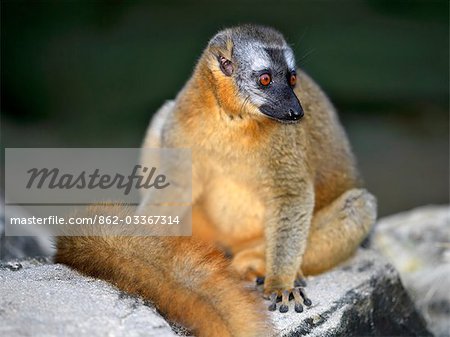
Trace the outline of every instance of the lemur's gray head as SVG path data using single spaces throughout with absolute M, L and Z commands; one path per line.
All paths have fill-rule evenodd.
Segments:
M 282 122 L 296 122 L 303 116 L 303 110 L 299 101 L 293 90 L 296 83 L 296 66 L 294 54 L 292 50 L 278 31 L 268 27 L 249 25 L 245 25 L 219 32 L 210 42 L 209 46 L 215 58 L 216 66 L 222 71 L 215 76 L 218 81 L 218 85 L 227 85 L 227 79 L 218 79 L 217 76 L 227 77 L 235 83 L 237 93 L 243 101 L 248 102 L 257 108 L 258 112 Z

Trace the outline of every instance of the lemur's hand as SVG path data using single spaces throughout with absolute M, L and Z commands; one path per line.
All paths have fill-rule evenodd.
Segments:
M 281 302 L 279 308 L 279 312 L 284 313 L 289 312 L 289 301 L 293 299 L 295 304 L 295 311 L 299 313 L 303 312 L 303 305 L 308 307 L 312 305 L 311 300 L 307 296 L 304 287 L 306 287 L 306 283 L 303 277 L 299 276 L 294 283 L 294 287 L 286 289 L 268 289 L 264 287 L 265 278 L 257 278 L 256 283 L 257 287 L 263 287 L 263 296 L 271 301 L 271 303 L 268 308 L 269 311 L 275 311 L 277 306 L 277 302 Z

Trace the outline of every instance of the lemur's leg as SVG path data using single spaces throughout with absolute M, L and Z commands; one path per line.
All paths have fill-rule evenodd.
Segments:
M 351 189 L 344 193 L 329 205 L 314 214 L 311 225 L 305 252 L 303 256 L 302 266 L 299 270 L 292 290 L 281 294 L 282 296 L 271 298 L 272 303 L 268 310 L 276 310 L 276 301 L 283 300 L 280 309 L 281 313 L 287 311 L 287 302 L 292 293 L 295 301 L 295 310 L 300 313 L 303 309 L 301 304 L 312 305 L 301 287 L 305 286 L 303 275 L 316 274 L 331 268 L 343 261 L 351 255 L 368 234 L 376 218 L 376 199 L 364 189 Z M 265 241 L 260 241 L 251 246 L 236 253 L 233 258 L 232 265 L 237 272 L 245 279 L 253 282 L 256 278 L 258 286 L 264 283 L 265 269 Z
M 253 244 L 245 248 L 234 254 L 231 265 L 238 273 L 243 279 L 254 282 L 257 278 L 261 278 L 265 276 L 265 245 L 262 236 L 259 240 L 255 240 Z
M 351 256 L 351 255 L 369 233 L 376 219 L 376 198 L 364 189 L 351 189 L 342 194 L 329 205 L 323 208 L 314 214 L 311 226 L 306 249 L 302 262 L 301 271 L 306 275 L 319 273 L 331 268 Z

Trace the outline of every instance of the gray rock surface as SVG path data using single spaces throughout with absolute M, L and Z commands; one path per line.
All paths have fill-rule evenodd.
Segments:
M 403 288 L 397 273 L 393 267 L 371 250 L 360 249 L 353 258 L 343 265 L 325 274 L 312 278 L 308 278 L 307 294 L 313 301 L 313 305 L 302 314 L 294 313 L 292 307 L 288 314 L 275 314 L 274 319 L 281 336 L 349 336 L 426 336 L 431 334 L 426 330 L 423 319 L 416 312 L 414 306 Z
M 0 260 L 7 261 L 13 259 L 24 258 L 38 256 L 44 256 L 52 254 L 54 250 L 52 246 L 51 238 L 42 236 L 27 237 L 15 236 L 5 236 L 5 221 L 8 222 L 11 217 L 26 217 L 30 216 L 20 207 L 9 207 L 6 209 L 14 211 L 11 213 L 3 214 L 5 209 L 4 206 L 3 201 L 0 197 Z
M 407 290 L 428 323 L 429 329 L 437 336 L 450 336 L 450 206 L 426 206 L 385 218 L 380 220 L 376 226 L 372 240 L 372 245 L 380 252 L 396 267 Z
M 81 276 L 62 265 L 48 264 L 44 261 L 32 259 L 18 263 L 4 263 L 0 268 L 0 331 L 0 335 L 13 337 L 17 336 L 106 336 L 110 337 L 123 336 L 176 336 L 167 322 L 158 314 L 154 308 L 138 298 L 130 296 L 118 290 L 106 282 Z
M 16 263 L 3 263 L 0 268 L 0 335 L 5 336 L 154 336 L 175 336 L 181 329 L 171 327 L 149 303 L 127 295 L 105 282 L 81 276 L 62 265 L 53 264 L 48 260 L 27 260 Z M 344 265 L 320 276 L 308 278 L 307 294 L 313 300 L 313 305 L 302 313 L 294 313 L 292 305 L 288 314 L 273 313 L 273 320 L 280 336 L 377 336 L 388 335 L 429 336 L 423 320 L 416 312 L 393 267 L 373 251 L 361 249 L 353 258 Z

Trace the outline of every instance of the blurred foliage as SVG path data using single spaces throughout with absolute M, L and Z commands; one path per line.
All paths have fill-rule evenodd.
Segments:
M 367 151 L 386 151 L 370 141 L 385 144 L 384 130 L 400 137 L 406 132 L 418 142 L 439 149 L 434 159 L 437 165 L 448 164 L 448 80 L 449 69 L 448 1 L 396 1 L 386 0 L 348 1 L 166 1 L 157 3 L 141 1 L 3 1 L 1 5 L 1 87 L 2 143 L 7 147 L 60 146 L 104 146 L 131 147 L 139 145 L 151 115 L 165 100 L 173 98 L 189 76 L 197 59 L 211 36 L 223 27 L 249 22 L 271 25 L 280 30 L 294 47 L 299 64 L 317 80 L 336 104 L 346 125 L 370 187 L 383 180 L 379 172 L 374 172 L 373 158 Z M 448 201 L 448 176 L 443 170 L 432 188 L 439 191 L 432 200 Z M 392 210 L 418 203 L 418 199 L 386 209 Z M 406 147 L 415 148 L 412 142 L 406 142 Z

